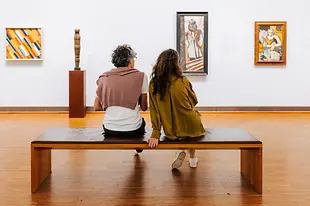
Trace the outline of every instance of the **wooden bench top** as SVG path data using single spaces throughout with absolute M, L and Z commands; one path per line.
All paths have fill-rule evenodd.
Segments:
M 146 144 L 146 140 L 151 136 L 152 129 L 147 127 L 145 136 L 143 136 L 132 138 L 106 137 L 102 134 L 103 130 L 100 128 L 50 128 L 45 132 L 37 139 L 31 142 L 33 143 L 48 144 L 115 144 Z M 163 134 L 160 139 L 160 144 L 226 144 L 261 144 L 263 143 L 244 130 L 239 128 L 206 128 L 207 132 L 203 136 L 194 138 L 189 138 L 184 140 L 172 141 L 166 138 Z

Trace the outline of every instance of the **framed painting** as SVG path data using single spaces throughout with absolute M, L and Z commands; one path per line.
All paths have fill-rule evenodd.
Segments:
M 7 28 L 5 29 L 6 33 L 6 46 L 5 44 L 6 50 L 5 55 L 6 55 L 5 59 L 8 60 L 42 60 L 42 29 L 40 28 Z
M 286 35 L 287 23 L 283 21 L 265 21 L 261 22 L 255 22 L 255 55 L 254 64 L 264 66 L 264 65 L 268 66 L 273 65 L 277 66 L 278 65 L 286 65 Z
M 177 51 L 179 52 L 180 64 L 184 74 L 187 75 L 208 75 L 208 12 L 177 12 Z

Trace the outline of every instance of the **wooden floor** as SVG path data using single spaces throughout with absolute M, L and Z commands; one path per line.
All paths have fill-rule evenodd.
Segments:
M 92 114 L 83 119 L 69 120 L 67 114 L 44 114 L 40 115 L 20 114 L 12 115 L 4 114 L 0 115 L 0 206 L 55 205 L 69 206 L 92 205 L 159 205 L 163 206 L 180 205 L 230 205 L 310 205 L 310 113 L 251 113 L 223 114 L 209 113 L 202 116 L 205 127 L 242 127 L 264 142 L 264 158 L 263 195 L 257 195 L 242 178 L 239 171 L 239 151 L 198 151 L 197 154 L 200 160 L 198 167 L 194 169 L 189 168 L 187 159 L 178 171 L 171 171 L 170 163 L 175 151 L 144 151 L 139 157 L 135 157 L 132 151 L 65 151 L 61 150 L 53 151 L 52 174 L 37 194 L 32 195 L 30 191 L 30 142 L 36 138 L 48 127 L 99 127 L 104 117 L 100 114 Z M 149 124 L 148 113 L 145 117 Z

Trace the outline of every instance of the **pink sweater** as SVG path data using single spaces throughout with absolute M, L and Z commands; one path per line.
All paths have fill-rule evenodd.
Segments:
M 96 93 L 101 103 L 103 110 L 105 110 L 110 106 L 119 106 L 131 109 L 135 109 L 141 94 L 142 85 L 144 77 L 144 73 L 132 68 L 124 67 L 116 68 L 104 73 L 100 76 L 96 82 L 98 87 Z

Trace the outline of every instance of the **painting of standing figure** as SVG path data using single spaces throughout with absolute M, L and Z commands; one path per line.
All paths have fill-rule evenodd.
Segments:
M 177 12 L 177 49 L 179 53 L 180 57 L 180 64 L 183 70 L 183 74 L 197 74 L 195 75 L 204 74 L 208 74 L 208 55 L 207 51 L 208 43 L 207 45 L 208 37 L 208 12 Z
M 286 65 L 286 22 L 256 22 L 255 25 L 255 65 Z

